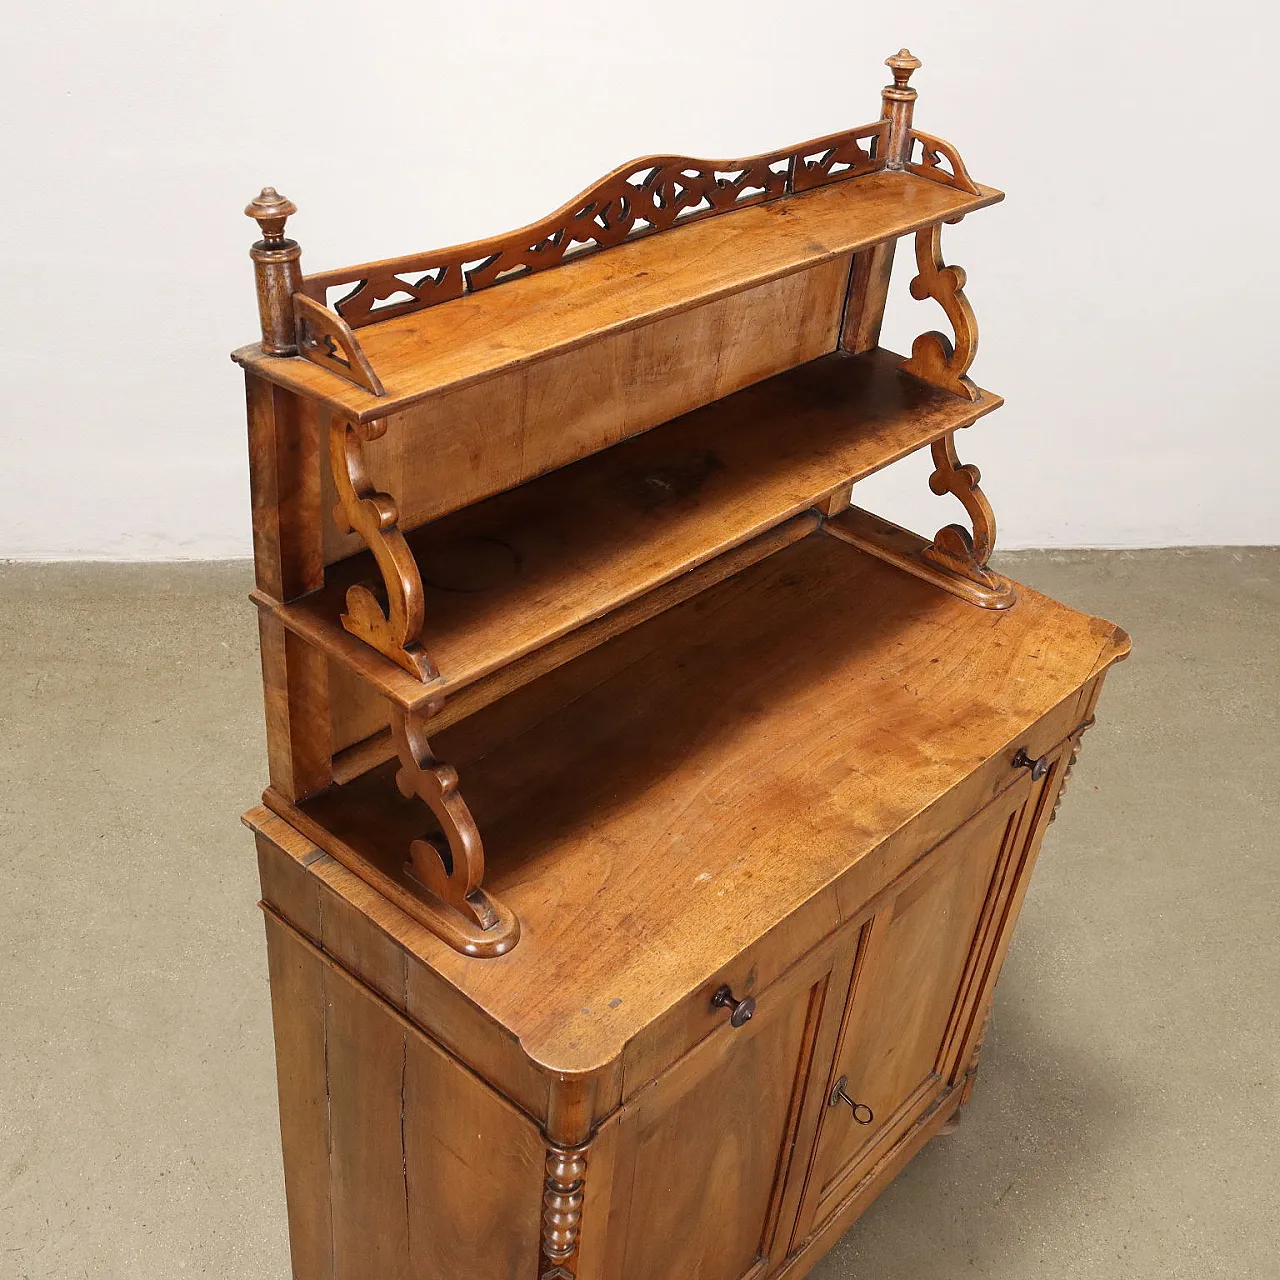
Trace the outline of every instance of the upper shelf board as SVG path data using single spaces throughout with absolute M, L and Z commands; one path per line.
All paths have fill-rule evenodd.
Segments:
M 578 347 L 606 335 L 641 326 L 945 220 L 951 221 L 1004 199 L 1001 191 L 982 185 L 978 196 L 906 173 L 886 170 L 631 242 L 545 272 L 359 329 L 359 343 L 387 393 L 378 397 L 301 357 L 267 356 L 259 343 L 236 350 L 232 358 L 249 370 L 361 423 L 383 418 L 427 398 Z

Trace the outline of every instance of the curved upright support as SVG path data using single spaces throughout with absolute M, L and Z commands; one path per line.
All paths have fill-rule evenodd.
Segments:
M 1014 584 L 986 567 L 995 544 L 996 524 L 992 507 L 980 487 L 981 473 L 974 464 L 961 464 L 955 446 L 953 431 L 930 446 L 935 468 L 929 479 L 930 489 L 940 497 L 951 493 L 963 504 L 973 525 L 972 533 L 961 525 L 951 524 L 939 530 L 932 543 L 921 552 L 922 558 L 951 574 L 972 583 L 987 596 L 986 607 L 1002 607 L 1014 601 Z
M 367 586 L 360 584 L 350 587 L 346 596 L 346 613 L 341 617 L 343 627 L 425 682 L 438 674 L 420 643 L 425 614 L 423 586 L 416 563 L 397 525 L 398 510 L 392 496 L 378 491 L 366 472 L 361 446 L 364 441 L 379 438 L 388 428 L 385 419 L 363 425 L 335 419 L 330 430 L 330 463 L 339 501 L 333 512 L 335 521 L 342 532 L 358 531 L 375 558 L 382 576 L 386 604 Z
M 910 283 L 910 293 L 919 302 L 931 297 L 941 305 L 951 323 L 955 336 L 955 345 L 940 331 L 928 331 L 914 340 L 911 357 L 902 366 L 905 371 L 936 387 L 975 402 L 981 399 L 981 392 L 966 375 L 977 353 L 978 333 L 974 312 L 963 292 L 966 276 L 963 268 L 945 265 L 941 250 L 941 223 L 916 232 L 915 245 L 918 274 Z
M 485 866 L 482 840 L 467 803 L 458 790 L 457 770 L 435 757 L 425 731 L 425 718 L 392 704 L 388 723 L 401 765 L 395 781 L 405 798 L 418 797 L 430 807 L 445 838 L 412 840 L 407 873 L 446 907 L 453 918 L 434 922 L 431 926 L 455 948 L 474 954 L 498 955 L 512 947 L 520 934 L 517 919 L 481 889 Z

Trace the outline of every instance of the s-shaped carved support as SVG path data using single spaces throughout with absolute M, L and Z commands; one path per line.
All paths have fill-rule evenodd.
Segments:
M 432 926 L 453 946 L 473 954 L 500 954 L 512 947 L 520 934 L 517 919 L 481 889 L 485 868 L 483 844 L 471 811 L 458 789 L 458 776 L 454 767 L 436 758 L 426 735 L 424 716 L 392 705 L 389 718 L 390 728 L 401 766 L 396 775 L 397 787 L 406 798 L 417 797 L 427 804 L 438 822 L 445 839 L 417 839 L 410 843 L 408 873 L 453 914 L 451 931 L 444 931 L 438 922 Z
M 945 265 L 941 253 L 941 223 L 917 231 L 915 244 L 918 272 L 909 289 L 915 299 L 935 298 L 951 322 L 955 335 L 955 345 L 942 333 L 932 330 L 917 337 L 903 369 L 933 386 L 976 403 L 983 395 L 967 375 L 978 350 L 978 331 L 973 309 L 963 291 L 967 279 L 963 268 Z M 960 463 L 952 431 L 931 445 L 935 469 L 928 482 L 935 495 L 953 494 L 964 506 L 974 527 L 972 533 L 956 523 L 940 529 L 931 544 L 921 551 L 921 558 L 974 587 L 971 598 L 987 607 L 1000 608 L 1014 603 L 1014 585 L 987 567 L 995 543 L 996 525 L 993 509 L 980 487 L 980 473 L 976 465 Z
M 940 529 L 930 544 L 921 551 L 921 557 L 944 571 L 974 585 L 974 602 L 992 608 L 1006 607 L 1014 602 L 1015 590 L 1012 582 L 986 567 L 995 544 L 996 524 L 992 507 L 980 488 L 980 473 L 976 465 L 960 463 L 954 441 L 953 431 L 931 445 L 935 469 L 929 478 L 930 489 L 940 497 L 950 492 L 963 504 L 973 524 L 972 534 L 961 525 L 951 524 Z
M 972 521 L 973 532 L 956 523 L 941 528 L 931 543 L 856 506 L 829 515 L 823 525 L 827 532 L 983 608 L 1004 609 L 1016 602 L 1015 585 L 987 567 L 995 542 L 996 524 L 991 506 L 981 489 L 978 467 L 959 462 L 952 430 L 930 445 L 935 468 L 928 481 L 935 495 L 953 494 L 964 506 Z M 984 395 L 966 375 L 977 352 L 977 320 L 963 290 L 966 278 L 962 268 L 945 265 L 941 255 L 941 223 L 917 231 L 915 245 L 918 271 L 909 288 L 916 300 L 935 298 L 950 319 L 956 336 L 955 345 L 942 332 L 930 331 L 917 337 L 902 370 L 947 393 L 977 404 Z
M 919 230 L 914 238 L 918 273 L 909 284 L 911 295 L 920 302 L 931 296 L 943 307 L 955 334 L 955 345 L 941 332 L 929 331 L 914 339 L 911 357 L 902 366 L 905 371 L 936 387 L 975 402 L 981 399 L 981 392 L 966 375 L 977 353 L 978 333 L 974 312 L 963 291 L 966 280 L 964 268 L 944 264 L 941 248 L 941 223 Z
M 369 587 L 359 583 L 347 589 L 344 628 L 425 682 L 438 674 L 420 643 L 425 614 L 423 586 L 419 570 L 397 524 L 400 513 L 391 495 L 378 491 L 367 472 L 361 446 L 365 441 L 380 438 L 387 430 L 386 420 L 363 424 L 335 419 L 330 429 L 330 455 L 331 469 L 339 500 L 332 513 L 340 532 L 358 531 L 375 558 L 381 574 L 385 602 Z

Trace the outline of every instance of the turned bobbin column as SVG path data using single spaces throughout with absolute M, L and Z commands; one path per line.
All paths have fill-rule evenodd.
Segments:
M 301 289 L 300 246 L 283 235 L 287 218 L 297 211 L 294 204 L 271 187 L 264 187 L 259 195 L 245 207 L 245 214 L 257 221 L 263 237 L 251 247 L 250 255 L 254 263 L 262 334 L 262 345 L 267 354 L 283 356 L 296 355 L 298 349 L 292 296 Z
M 891 122 L 886 145 L 886 167 L 891 170 L 902 170 L 909 157 L 914 106 L 918 94 L 908 83 L 913 72 L 921 67 L 922 63 L 904 47 L 896 54 L 886 59 L 885 63 L 892 71 L 894 83 L 882 89 L 882 118 Z

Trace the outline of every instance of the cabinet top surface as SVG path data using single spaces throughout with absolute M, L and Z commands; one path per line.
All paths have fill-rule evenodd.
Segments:
M 879 241 L 900 236 L 945 219 L 953 219 L 1003 199 L 1001 191 L 981 186 L 978 196 L 903 172 L 883 171 L 630 242 L 546 272 L 362 328 L 359 342 L 386 388 L 381 398 L 304 358 L 266 355 L 258 344 L 236 350 L 232 358 L 251 371 L 361 422 L 381 418 L 426 398 L 580 346 L 611 333 L 623 331 L 821 263 Z
M 1026 730 L 1129 649 L 1124 631 L 1024 588 L 1010 611 L 980 610 L 825 535 L 816 533 L 440 734 L 438 752 L 457 764 L 489 854 L 487 884 L 523 921 L 522 942 L 501 959 L 471 960 L 452 950 L 331 860 L 322 859 L 328 882 L 518 1039 L 531 1058 L 559 1071 L 587 1071 L 615 1059 L 640 1031 L 999 754 L 1016 750 Z M 388 802 L 394 786 L 385 770 L 339 788 L 320 818 L 354 844 L 374 833 L 380 846 L 402 849 L 422 821 L 414 808 Z M 263 809 L 246 819 L 319 873 L 312 846 Z

